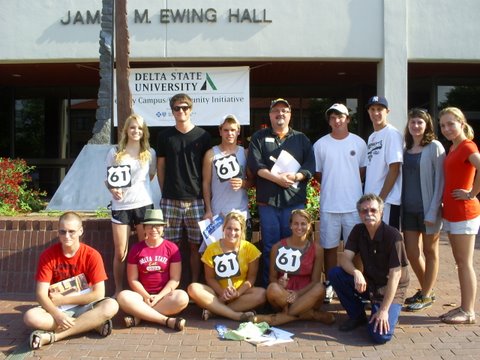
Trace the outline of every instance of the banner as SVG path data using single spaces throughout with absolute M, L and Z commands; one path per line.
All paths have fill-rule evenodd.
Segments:
M 249 125 L 250 121 L 249 86 L 249 67 L 219 67 L 217 68 L 146 68 L 130 70 L 129 84 L 132 96 L 133 111 L 143 117 L 146 121 L 148 126 L 173 126 L 175 122 L 169 103 L 170 98 L 177 93 L 186 93 L 192 98 L 193 102 L 191 117 L 192 122 L 196 125 L 218 126 L 226 114 L 234 114 L 242 125 Z M 118 124 L 116 113 L 114 110 L 114 125 Z M 117 97 L 115 81 L 114 92 L 115 105 Z

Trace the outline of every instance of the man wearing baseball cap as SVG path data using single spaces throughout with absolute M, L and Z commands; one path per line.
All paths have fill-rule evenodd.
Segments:
M 358 136 L 349 132 L 348 127 L 350 120 L 349 112 L 346 106 L 340 103 L 335 103 L 325 111 L 326 120 L 331 128 L 331 133 L 324 136 L 315 142 L 313 147 L 316 161 L 316 168 L 315 177 L 321 184 L 322 194 L 320 198 L 320 244 L 324 249 L 325 275 L 331 269 L 337 265 L 337 251 L 341 238 L 345 243 L 353 227 L 361 221 L 356 208 L 356 202 L 362 195 L 362 181 L 365 174 L 365 166 L 367 147 L 365 141 Z M 326 294 L 324 302 L 329 303 L 333 296 L 333 288 L 326 279 Z
M 255 176 L 256 196 L 260 216 L 261 234 L 263 245 L 263 281 L 265 288 L 269 282 L 270 251 L 272 246 L 279 241 L 291 235 L 289 220 L 293 210 L 304 208 L 306 200 L 306 187 L 309 180 L 313 175 L 315 167 L 315 160 L 310 140 L 301 132 L 294 130 L 289 126 L 291 118 L 291 106 L 287 100 L 280 98 L 271 101 L 269 114 L 271 127 L 258 130 L 252 136 L 248 152 L 247 165 Z M 281 153 L 284 158 L 293 157 L 300 166 L 296 171 L 271 171 Z
M 365 193 L 373 193 L 379 195 L 385 202 L 383 217 L 383 221 L 392 226 L 399 228 L 402 177 L 401 172 L 401 166 L 403 162 L 403 137 L 401 133 L 387 121 L 387 116 L 390 110 L 388 107 L 388 102 L 386 98 L 382 96 L 372 96 L 367 103 L 366 108 L 373 125 L 374 131 L 368 138 L 368 147 L 366 167 Z

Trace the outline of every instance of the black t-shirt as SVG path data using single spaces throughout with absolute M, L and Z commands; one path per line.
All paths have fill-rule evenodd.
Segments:
M 175 127 L 169 128 L 159 134 L 156 149 L 157 157 L 165 157 L 165 177 L 161 196 L 167 199 L 182 200 L 187 200 L 202 199 L 202 166 L 204 154 L 210 147 L 210 134 L 201 128 L 196 126 L 186 134 L 179 132 Z
M 403 238 L 397 229 L 383 222 L 376 231 L 373 241 L 370 237 L 367 229 L 364 224 L 357 224 L 352 230 L 349 236 L 345 249 L 354 252 L 355 254 L 359 253 L 364 267 L 363 273 L 365 277 L 370 297 L 375 300 L 382 301 L 388 280 L 389 269 L 401 266 L 402 270 L 402 274 L 395 294 L 394 303 L 399 303 L 403 304 L 406 292 L 409 282 L 408 263 Z

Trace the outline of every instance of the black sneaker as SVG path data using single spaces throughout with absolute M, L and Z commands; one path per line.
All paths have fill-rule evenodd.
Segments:
M 347 332 L 351 331 L 360 326 L 367 324 L 368 320 L 365 316 L 361 316 L 361 317 L 354 319 L 350 318 L 343 323 L 339 326 L 339 330 L 343 332 Z
M 433 305 L 433 301 L 432 297 L 426 297 L 422 295 L 420 295 L 420 297 L 414 302 L 406 306 L 405 310 L 413 312 L 420 311 Z
M 416 303 L 421 300 L 423 296 L 421 290 L 422 289 L 418 289 L 416 293 L 412 296 L 405 299 L 405 304 L 409 305 L 410 304 Z M 432 290 L 430 298 L 432 302 L 435 302 L 436 299 L 434 291 Z

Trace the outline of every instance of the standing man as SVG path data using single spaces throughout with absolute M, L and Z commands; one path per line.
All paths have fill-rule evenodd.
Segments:
M 58 235 L 59 241 L 42 252 L 40 257 L 36 275 L 36 297 L 40 306 L 28 310 L 23 317 L 26 325 L 38 330 L 33 331 L 30 336 L 30 348 L 36 350 L 45 345 L 79 334 L 85 333 L 95 329 L 103 337 L 108 336 L 112 330 L 111 318 L 118 312 L 118 303 L 113 299 L 105 297 L 105 281 L 107 277 L 101 255 L 96 250 L 85 244 L 80 242 L 80 238 L 83 234 L 82 220 L 75 212 L 66 212 L 59 218 Z M 83 284 L 85 289 L 83 293 L 68 295 L 54 289 L 74 290 L 78 291 L 79 284 Z M 69 279 L 66 283 L 61 286 L 57 283 Z
M 403 136 L 399 131 L 387 122 L 387 116 L 390 111 L 388 107 L 388 103 L 386 98 L 381 96 L 373 96 L 369 100 L 366 106 L 369 115 L 373 125 L 374 131 L 368 138 L 368 151 L 367 155 L 365 187 L 364 192 L 377 194 L 383 199 L 385 204 L 383 218 L 386 223 L 399 229 L 402 178 L 401 171 L 401 166 L 403 162 Z
M 374 194 L 366 194 L 359 199 L 357 207 L 362 223 L 355 226 L 352 230 L 340 261 L 340 266 L 332 269 L 329 274 L 329 278 L 342 305 L 345 309 L 349 318 L 338 329 L 342 331 L 350 331 L 368 322 L 368 332 L 375 343 L 383 344 L 391 340 L 402 307 L 409 282 L 408 263 L 403 238 L 397 229 L 382 222 L 383 199 Z M 364 266 L 363 273 L 354 266 L 353 259 L 359 253 Z M 370 300 L 372 305 L 370 319 L 368 320 L 365 313 L 365 300 Z
M 210 147 L 210 135 L 204 130 L 194 125 L 190 118 L 193 103 L 191 98 L 186 94 L 181 93 L 173 96 L 170 100 L 170 105 L 175 121 L 175 126 L 168 129 L 159 134 L 157 148 L 157 175 L 162 194 L 160 205 L 169 225 L 165 230 L 165 238 L 176 243 L 180 242 L 183 236 L 183 231 L 186 231 L 190 248 L 190 266 L 192 282 L 198 282 L 201 264 L 198 250 L 202 240 L 202 236 L 197 222 L 202 220 L 204 215 L 204 206 L 202 190 L 202 166 L 203 156 Z
M 292 210 L 305 208 L 307 183 L 314 173 L 315 165 L 315 159 L 310 141 L 304 134 L 289 127 L 291 116 L 291 107 L 287 100 L 280 98 L 272 101 L 269 111 L 271 127 L 259 130 L 253 134 L 250 143 L 247 163 L 249 168 L 256 177 L 256 199 L 260 217 L 261 235 L 263 243 L 263 281 L 265 288 L 268 284 L 269 274 L 269 259 L 271 247 L 277 242 L 291 235 L 289 221 Z M 285 167 L 276 163 L 280 156 L 287 161 Z M 277 169 L 271 169 L 275 164 Z
M 206 152 L 203 162 L 203 193 L 205 205 L 205 217 L 211 218 L 215 215 L 220 215 L 224 217 L 230 212 L 234 210 L 242 212 L 246 218 L 249 218 L 247 190 L 251 183 L 248 179 L 247 175 L 246 158 L 246 149 L 236 143 L 240 132 L 240 124 L 235 115 L 230 114 L 225 116 L 219 127 L 219 131 L 221 138 L 221 143 L 213 147 Z
M 337 254 L 340 238 L 346 242 L 353 227 L 361 221 L 356 210 L 356 201 L 362 196 L 362 180 L 365 174 L 365 165 L 367 149 L 365 141 L 357 135 L 349 133 L 348 126 L 351 119 L 346 105 L 335 103 L 326 112 L 326 119 L 331 129 L 331 133 L 320 138 L 313 146 L 316 162 L 316 170 L 315 177 L 321 185 L 320 210 L 320 244 L 324 249 L 324 259 L 325 275 L 331 269 L 337 265 Z M 333 290 L 327 279 L 326 286 L 326 294 L 324 302 L 330 303 L 333 296 Z

